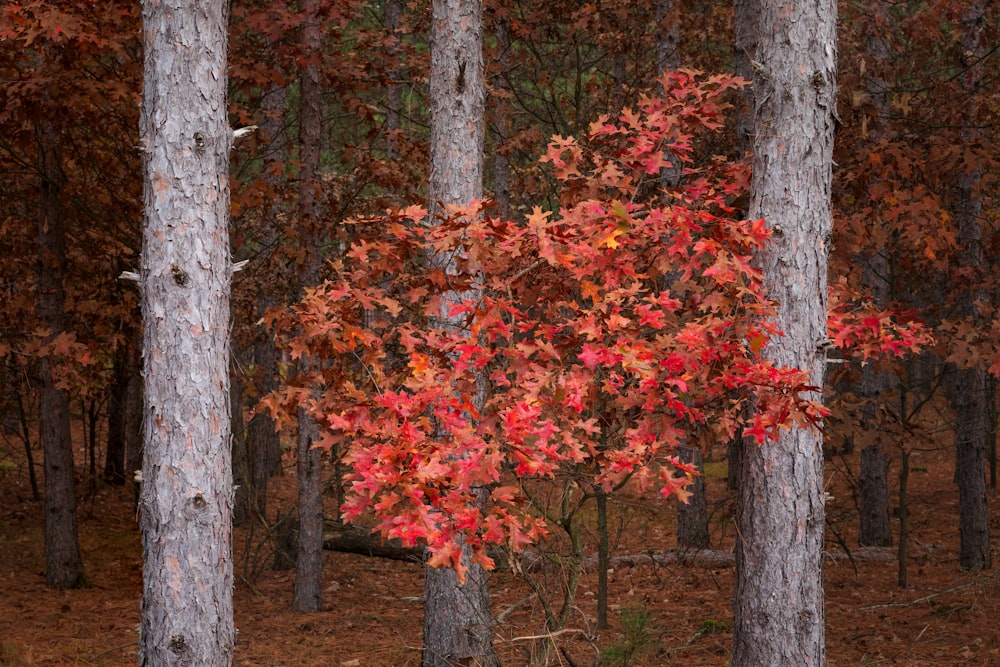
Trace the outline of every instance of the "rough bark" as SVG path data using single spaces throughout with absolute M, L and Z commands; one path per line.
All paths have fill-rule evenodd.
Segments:
M 49 359 L 41 358 L 38 369 L 39 383 L 39 429 L 44 459 L 46 585 L 56 588 L 72 588 L 84 583 L 84 572 L 77 531 L 74 464 L 70 424 L 71 415 L 69 399 L 65 391 L 54 385 Z M 65 233 L 62 194 L 65 178 L 62 168 L 58 129 L 51 119 L 39 121 L 36 133 L 38 148 L 39 191 L 38 200 L 38 314 L 49 330 L 49 336 L 54 337 L 65 331 L 64 292 L 65 254 Z
M 890 546 L 892 542 L 888 492 L 888 459 L 878 444 L 865 447 L 861 452 L 860 473 L 859 479 L 860 487 L 860 521 L 859 542 L 860 546 Z
M 307 61 L 300 74 L 299 147 L 301 185 L 299 191 L 299 221 L 302 231 L 302 240 L 309 249 L 309 256 L 302 271 L 304 285 L 314 285 L 319 282 L 321 265 L 318 196 L 323 104 L 321 74 L 317 58 L 321 48 L 319 4 L 316 0 L 304 0 L 299 4 L 305 20 L 299 39 Z M 318 439 L 318 426 L 306 410 L 300 408 L 298 415 L 297 468 L 299 524 L 293 604 L 294 609 L 301 612 L 316 612 L 322 609 L 322 575 L 323 523 L 321 451 L 313 447 Z M 308 373 L 313 360 L 302 361 L 300 370 Z
M 463 205 L 482 197 L 484 122 L 484 95 L 482 41 L 482 3 L 478 0 L 432 0 L 432 10 L 429 94 L 431 119 L 431 167 L 429 197 L 432 214 L 441 212 L 440 205 Z M 474 664 L 484 667 L 499 665 L 492 643 L 493 628 L 487 582 L 489 574 L 477 565 L 470 565 L 465 584 L 459 583 L 453 569 L 426 567 L 424 594 L 424 667 L 448 667 L 458 664 Z M 459 326 L 449 315 L 450 303 L 468 295 L 446 294 L 442 300 L 440 320 L 442 324 Z M 451 257 L 431 257 L 430 261 L 446 271 L 453 270 Z M 471 553 L 463 546 L 463 563 L 469 564 Z
M 885 429 L 879 406 L 889 399 L 892 391 L 898 387 L 898 378 L 873 363 L 862 365 L 858 396 L 862 399 L 861 427 L 875 440 L 863 448 L 860 459 L 860 513 L 859 542 L 860 546 L 888 546 L 892 544 L 887 470 L 888 460 L 881 437 Z M 883 32 L 889 24 L 889 3 L 880 1 L 871 4 L 872 19 L 866 23 L 863 43 L 865 52 L 864 87 L 871 105 L 862 119 L 863 134 L 876 146 L 885 136 L 884 123 L 889 111 L 888 89 L 883 76 L 890 57 L 888 44 Z M 889 265 L 882 228 L 876 225 L 871 228 L 872 236 L 858 258 L 864 266 L 862 279 L 866 290 L 877 303 L 884 306 L 888 304 L 891 290 Z M 873 176 L 871 185 L 875 185 L 877 177 Z
M 252 364 L 256 372 L 253 380 L 256 391 L 247 397 L 252 416 L 247 425 L 246 445 L 249 470 L 246 512 L 263 515 L 266 508 L 268 480 L 281 473 L 281 444 L 274 420 L 264 412 L 253 412 L 260 398 L 278 388 L 277 352 L 273 334 L 268 331 L 259 331 L 252 344 Z M 280 181 L 273 164 L 285 165 L 289 159 L 289 141 L 285 126 L 287 115 L 287 92 L 283 85 L 272 84 L 262 101 L 263 115 L 260 125 L 260 132 L 267 142 L 268 179 L 275 185 Z M 275 203 L 263 226 L 262 246 L 268 248 L 278 247 L 281 232 L 279 220 L 280 205 Z M 274 277 L 278 285 L 288 285 L 287 268 L 268 254 L 258 257 L 261 265 L 258 270 Z M 262 288 L 257 298 L 257 319 L 261 318 L 280 301 L 277 297 L 282 291 L 272 283 Z
M 704 477 L 699 475 L 695 477 L 692 483 L 687 489 L 691 494 L 687 502 L 677 502 L 678 513 L 677 546 L 684 548 L 704 549 L 709 547 L 708 516 L 705 482 Z M 701 450 L 697 445 L 685 445 L 678 448 L 678 455 L 681 460 L 692 465 L 700 472 L 703 468 L 703 458 Z
M 300 411 L 297 441 L 298 509 L 298 538 L 296 556 L 296 573 L 292 607 L 299 612 L 315 612 L 322 610 L 322 560 L 323 538 L 322 470 L 322 450 L 313 446 L 319 435 L 317 424 L 312 418 Z
M 117 485 L 125 483 L 141 465 L 141 458 L 130 459 L 130 450 L 141 451 L 141 424 L 142 402 L 141 371 L 139 367 L 139 353 L 137 349 L 139 333 L 131 329 L 126 340 L 118 349 L 114 359 L 113 382 L 109 399 L 107 445 L 104 478 L 107 483 Z
M 250 504 L 251 476 L 248 443 L 243 415 L 242 400 L 244 389 L 237 373 L 233 369 L 230 376 L 230 406 L 231 454 L 234 494 L 232 515 L 233 525 L 238 526 L 245 524 L 250 517 Z
M 397 82 L 400 77 L 400 49 L 392 47 L 388 56 L 392 60 L 389 68 L 388 75 L 392 83 L 386 87 L 386 158 L 390 161 L 398 160 L 400 154 L 398 142 L 401 128 L 402 86 Z M 401 0 L 387 0 L 384 4 L 384 24 L 386 31 L 398 38 L 403 6 Z
M 988 444 L 987 439 L 988 425 L 985 420 L 988 408 L 985 404 L 987 378 L 985 369 L 955 369 L 948 380 L 948 395 L 954 411 L 954 421 L 956 460 L 955 466 L 959 497 L 959 564 L 964 569 L 977 570 L 991 567 L 988 494 L 986 481 L 985 460 Z
M 991 408 L 989 404 L 985 369 L 978 367 L 952 368 L 946 385 L 947 395 L 953 407 L 956 457 L 956 480 L 959 490 L 960 566 L 965 569 L 982 569 L 991 567 L 988 498 L 985 479 L 985 458 L 989 448 Z M 982 178 L 982 167 L 977 167 L 960 172 L 957 185 L 957 204 L 954 217 L 960 244 L 959 260 L 964 272 L 964 283 L 958 298 L 959 314 L 980 327 L 988 327 L 989 323 L 979 310 L 979 303 L 989 301 L 984 289 L 982 238 L 983 201 L 979 192 Z M 963 30 L 962 45 L 968 73 L 963 77 L 970 102 L 966 110 L 965 127 L 961 134 L 966 150 L 970 150 L 981 139 L 977 124 L 976 91 L 983 73 L 981 63 L 984 50 L 981 35 L 986 26 L 985 13 L 985 0 L 975 0 L 962 15 Z
M 766 219 L 774 236 L 757 257 L 769 295 L 778 302 L 776 325 L 786 335 L 769 341 L 763 354 L 775 364 L 809 370 L 812 385 L 822 387 L 825 369 L 828 242 L 832 224 L 830 207 L 836 84 L 836 3 L 832 0 L 790 4 L 761 0 L 744 15 L 754 19 L 742 34 L 754 36 L 753 122 L 751 135 L 753 158 L 749 217 Z M 734 603 L 734 667 L 804 667 L 825 665 L 822 559 L 824 516 L 822 437 L 817 429 L 792 427 L 764 446 L 744 442 L 737 499 L 737 582 Z M 819 391 L 804 396 L 821 402 Z
M 143 151 L 145 215 L 141 272 L 144 356 L 144 454 L 140 500 L 140 523 L 144 553 L 143 601 L 139 651 L 141 665 L 210 665 L 224 667 L 231 664 L 235 637 L 232 600 L 233 579 L 231 517 L 233 490 L 230 453 L 229 350 L 231 264 L 228 229 L 230 128 L 227 120 L 226 71 L 228 3 L 218 0 L 145 0 L 142 4 L 145 66 L 139 141 Z
M 126 402 L 129 379 L 124 361 L 126 351 L 123 346 L 116 351 L 113 363 L 112 382 L 109 392 L 108 403 L 108 428 L 103 478 L 106 483 L 113 485 L 122 485 L 126 482 L 125 460 L 124 406 Z
M 498 71 L 491 89 L 497 93 L 492 96 L 493 125 L 492 129 L 493 149 L 493 198 L 497 205 L 497 215 L 505 219 L 510 216 L 511 206 L 511 167 L 508 143 L 512 129 L 511 110 L 509 100 L 510 88 L 507 80 L 509 63 L 508 51 L 510 47 L 509 27 L 507 17 L 497 16 L 494 31 L 498 51 L 496 64 Z
M 658 72 L 677 70 L 680 66 L 680 23 L 675 0 L 657 0 L 656 15 L 658 26 L 656 44 L 656 59 Z

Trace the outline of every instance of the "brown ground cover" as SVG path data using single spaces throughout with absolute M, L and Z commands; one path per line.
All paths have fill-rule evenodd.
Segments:
M 914 452 L 910 478 L 912 523 L 909 588 L 898 588 L 895 550 L 857 549 L 855 494 L 848 470 L 857 470 L 857 455 L 828 462 L 829 521 L 843 537 L 847 551 L 829 529 L 825 572 L 828 655 L 830 667 L 890 665 L 1000 665 L 997 579 L 992 572 L 963 572 L 958 569 L 956 501 L 950 451 Z M 131 488 L 98 487 L 93 492 L 81 481 L 80 536 L 91 588 L 56 592 L 45 588 L 41 504 L 31 501 L 24 468 L 15 451 L 6 450 L 0 474 L 0 665 L 136 665 L 141 581 L 141 550 Z M 273 570 L 259 531 L 238 530 L 235 543 L 240 580 L 236 585 L 237 665 L 354 667 L 420 664 L 422 568 L 416 564 L 327 551 L 325 561 L 325 611 L 303 616 L 289 610 L 294 572 Z M 729 557 L 735 537 L 724 481 L 717 464 L 709 466 L 708 481 L 714 553 L 654 564 L 642 558 L 616 562 L 610 578 L 611 630 L 594 630 L 596 577 L 592 567 L 585 574 L 569 630 L 550 639 L 567 653 L 553 657 L 551 664 L 593 665 L 600 650 L 637 645 L 630 665 L 727 666 L 731 643 L 731 597 L 735 575 Z M 533 642 L 524 638 L 542 633 L 542 615 L 524 583 L 511 573 L 497 572 L 492 579 L 493 610 L 504 617 L 495 642 L 506 666 L 526 665 Z M 674 548 L 674 512 L 671 506 L 636 499 L 615 505 L 616 554 L 639 555 Z M 288 475 L 275 481 L 274 514 L 291 502 L 295 481 Z M 644 632 L 635 632 L 636 618 L 648 621 Z

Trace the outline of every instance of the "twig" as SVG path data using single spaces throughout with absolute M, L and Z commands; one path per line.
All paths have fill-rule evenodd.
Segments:
M 134 645 L 138 645 L 138 640 L 136 640 L 117 646 L 108 649 L 97 654 L 93 657 L 93 661 L 97 661 L 99 659 L 104 656 L 121 650 L 127 647 Z
M 886 608 L 898 608 L 909 607 L 942 596 L 977 586 L 1000 576 L 1000 572 L 994 572 L 972 582 L 928 595 L 908 602 L 888 603 L 877 605 L 872 605 L 860 608 L 863 610 L 868 610 Z
M 502 612 L 495 618 L 496 624 L 503 624 L 508 616 L 514 611 L 537 597 L 537 593 L 532 593 L 532 594 L 518 601 Z
M 542 639 L 550 639 L 565 634 L 571 633 L 587 635 L 585 630 L 578 628 L 565 628 L 560 630 L 559 630 L 537 635 L 525 636 L 512 638 L 510 642 L 526 641 Z

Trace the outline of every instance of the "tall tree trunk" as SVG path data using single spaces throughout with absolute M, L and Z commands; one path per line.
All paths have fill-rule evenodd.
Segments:
M 963 569 L 983 569 L 991 566 L 988 498 L 985 479 L 985 458 L 989 448 L 991 406 L 988 402 L 986 372 L 982 367 L 953 368 L 945 388 L 953 408 L 956 456 L 956 479 L 959 489 L 960 564 Z M 979 191 L 982 178 L 982 167 L 975 167 L 959 173 L 957 192 L 958 201 L 954 218 L 960 242 L 960 265 L 965 273 L 958 306 L 961 315 L 981 327 L 990 326 L 978 309 L 980 302 L 988 302 L 988 296 L 983 289 L 983 257 L 981 249 L 983 204 Z M 986 26 L 985 13 L 985 0 L 974 0 L 963 15 L 962 49 L 967 69 L 964 86 L 969 100 L 962 137 L 963 143 L 970 151 L 980 138 L 980 132 L 976 126 L 978 114 L 976 93 L 983 73 L 981 62 L 984 51 L 981 35 Z
M 497 215 L 505 219 L 510 216 L 510 183 L 511 173 L 509 141 L 512 129 L 509 86 L 507 78 L 508 74 L 510 41 L 508 20 L 506 16 L 497 16 L 494 30 L 498 52 L 496 60 L 498 70 L 492 89 L 497 92 L 492 99 L 493 115 L 493 198 L 497 205 Z
M 752 145 L 753 163 L 749 217 L 766 219 L 774 235 L 757 257 L 769 295 L 778 302 L 776 324 L 785 335 L 769 341 L 763 354 L 777 365 L 809 370 L 812 385 L 822 387 L 826 361 L 827 248 L 832 225 L 830 204 L 836 92 L 836 3 L 832 0 L 789 4 L 771 0 L 759 0 L 748 14 L 755 21 L 742 29 L 757 39 L 752 58 L 754 64 Z M 822 559 L 824 516 L 822 437 L 818 429 L 791 427 L 763 446 L 744 442 L 736 510 L 738 528 L 733 667 L 804 667 L 825 665 Z M 804 397 L 821 402 L 820 390 Z
M 888 483 L 888 460 L 880 445 L 876 444 L 865 447 L 860 454 L 860 519 L 859 542 L 862 546 L 890 546 L 892 542 L 891 524 L 889 514 Z
M 39 427 L 44 459 L 46 584 L 55 588 L 72 588 L 84 583 L 83 564 L 78 540 L 70 404 L 65 391 L 54 385 L 49 358 L 42 358 L 39 364 Z M 65 181 L 61 161 L 59 131 L 54 121 L 45 118 L 36 128 L 39 177 L 38 220 L 38 313 L 53 338 L 65 330 L 64 301 L 65 235 L 62 191 Z
M 708 517 L 705 481 L 703 475 L 697 475 L 687 490 L 692 493 L 687 502 L 677 502 L 678 512 L 677 545 L 683 548 L 703 549 L 709 547 Z M 699 445 L 685 445 L 678 447 L 678 455 L 681 460 L 694 466 L 699 472 L 703 472 L 703 457 Z
M 274 420 L 264 412 L 255 412 L 259 399 L 278 388 L 277 352 L 273 335 L 268 331 L 258 331 L 251 347 L 252 364 L 255 371 L 253 381 L 256 391 L 248 397 L 248 407 L 253 414 L 246 427 L 246 453 L 249 470 L 245 512 L 248 516 L 254 514 L 265 516 L 268 480 L 281 472 L 281 444 Z M 263 114 L 259 131 L 268 145 L 267 179 L 274 185 L 278 185 L 280 168 L 272 169 L 275 164 L 284 166 L 289 160 L 289 142 L 285 126 L 287 115 L 287 91 L 283 85 L 272 84 L 262 100 Z M 258 320 L 271 308 L 279 304 L 279 298 L 289 297 L 278 285 L 287 285 L 286 268 L 269 255 L 262 257 L 267 264 L 259 270 L 275 277 L 274 283 L 262 286 L 256 301 Z M 274 203 L 263 230 L 262 247 L 277 247 L 281 231 L 277 222 L 280 204 Z
M 229 154 L 233 136 L 227 120 L 226 71 L 228 3 L 221 0 L 144 0 L 142 6 L 145 64 L 139 141 L 143 151 L 145 216 L 141 268 L 145 400 L 144 443 L 140 511 L 144 559 L 143 595 L 139 653 L 142 666 L 231 665 L 235 637 L 232 600 L 233 579 L 231 514 L 233 499 L 230 441 L 230 293 L 232 270 L 229 249 Z
M 858 396 L 862 399 L 861 425 L 875 440 L 862 450 L 860 458 L 860 512 L 859 543 L 863 546 L 888 546 L 892 544 L 889 504 L 888 475 L 888 459 L 883 446 L 882 435 L 885 431 L 880 405 L 889 400 L 893 389 L 898 387 L 897 377 L 872 363 L 862 365 Z M 883 77 L 890 55 L 884 32 L 890 24 L 889 3 L 880 0 L 871 4 L 872 18 L 865 25 L 864 45 L 865 59 L 863 83 L 873 114 L 863 116 L 862 126 L 868 140 L 876 147 L 885 136 L 884 126 L 889 110 L 888 88 Z M 885 233 L 881 225 L 871 225 L 870 230 L 872 234 L 858 258 L 864 265 L 862 278 L 865 288 L 878 304 L 887 306 L 891 291 L 889 262 L 885 240 L 878 235 Z M 869 187 L 876 185 L 877 177 L 873 175 Z
M 317 59 L 320 55 L 321 41 L 317 0 L 301 0 L 300 9 L 306 19 L 299 38 L 307 61 L 300 74 L 299 149 L 301 187 L 299 191 L 299 222 L 303 231 L 302 239 L 310 253 L 302 273 L 304 284 L 311 286 L 319 282 L 322 257 L 320 253 L 321 243 L 316 242 L 321 238 L 317 199 L 318 178 L 320 164 L 323 104 L 321 74 Z M 298 415 L 297 458 L 299 526 L 293 604 L 295 611 L 316 612 L 322 609 L 322 542 L 323 520 L 322 489 L 322 451 L 314 446 L 319 438 L 319 427 L 305 409 L 300 408 Z M 308 372 L 312 360 L 303 360 L 301 369 Z
M 664 71 L 673 71 L 680 68 L 680 23 L 675 0 L 657 0 L 656 15 L 658 26 L 656 44 L 656 59 L 658 74 Z
M 429 192 L 431 214 L 441 213 L 440 205 L 463 205 L 482 197 L 484 122 L 484 92 L 482 46 L 482 3 L 478 0 L 432 0 L 431 49 L 429 92 L 431 120 L 431 168 Z M 492 618 L 488 588 L 488 573 L 476 564 L 470 564 L 470 550 L 463 545 L 462 562 L 469 566 L 466 583 L 460 583 L 452 568 L 425 568 L 423 667 L 448 667 L 459 664 L 475 664 L 481 667 L 493 667 L 499 664 L 492 643 Z M 448 315 L 451 303 L 468 295 L 446 294 L 442 300 L 440 320 L 446 325 L 461 325 Z M 454 271 L 452 257 L 432 257 L 431 262 L 447 271 Z
M 386 158 L 391 162 L 399 159 L 399 133 L 401 129 L 402 87 L 398 82 L 401 69 L 399 60 L 401 55 L 401 50 L 394 45 L 388 55 L 391 61 L 388 73 L 391 82 L 386 88 Z M 402 14 L 402 0 L 385 0 L 384 5 L 384 24 L 386 31 L 398 39 L 400 35 L 399 31 Z

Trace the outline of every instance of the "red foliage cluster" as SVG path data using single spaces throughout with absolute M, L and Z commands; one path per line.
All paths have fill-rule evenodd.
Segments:
M 722 437 L 732 437 L 752 405 L 746 432 L 761 442 L 786 425 L 819 422 L 823 409 L 800 398 L 808 383 L 807 374 L 763 361 L 759 352 L 775 331 L 768 323 L 772 310 L 750 257 L 769 237 L 763 221 L 736 220 L 729 204 L 746 186 L 745 168 L 718 159 L 701 169 L 691 168 L 694 139 L 720 128 L 725 93 L 741 85 L 737 79 L 684 72 L 665 75 L 665 97 L 643 97 L 638 109 L 595 123 L 585 139 L 555 138 L 543 160 L 552 164 L 563 204 L 559 212 L 536 209 L 522 221 L 497 219 L 476 203 L 431 221 L 420 206 L 355 223 L 356 241 L 335 268 L 340 277 L 313 290 L 293 309 L 269 317 L 291 355 L 323 360 L 293 382 L 298 386 L 268 399 L 273 413 L 291 416 L 300 404 L 329 428 L 323 444 L 338 447 L 351 472 L 344 511 L 348 520 L 373 511 L 385 536 L 429 544 L 433 564 L 460 567 L 459 544 L 464 538 L 479 563 L 492 567 L 485 545 L 504 542 L 516 550 L 544 535 L 544 521 L 526 511 L 527 480 L 588 472 L 590 483 L 614 489 L 628 480 L 681 495 L 693 471 L 671 455 L 693 425 L 707 425 Z M 444 268 L 426 260 L 430 257 L 454 257 Z M 323 386 L 317 398 L 304 387 Z

